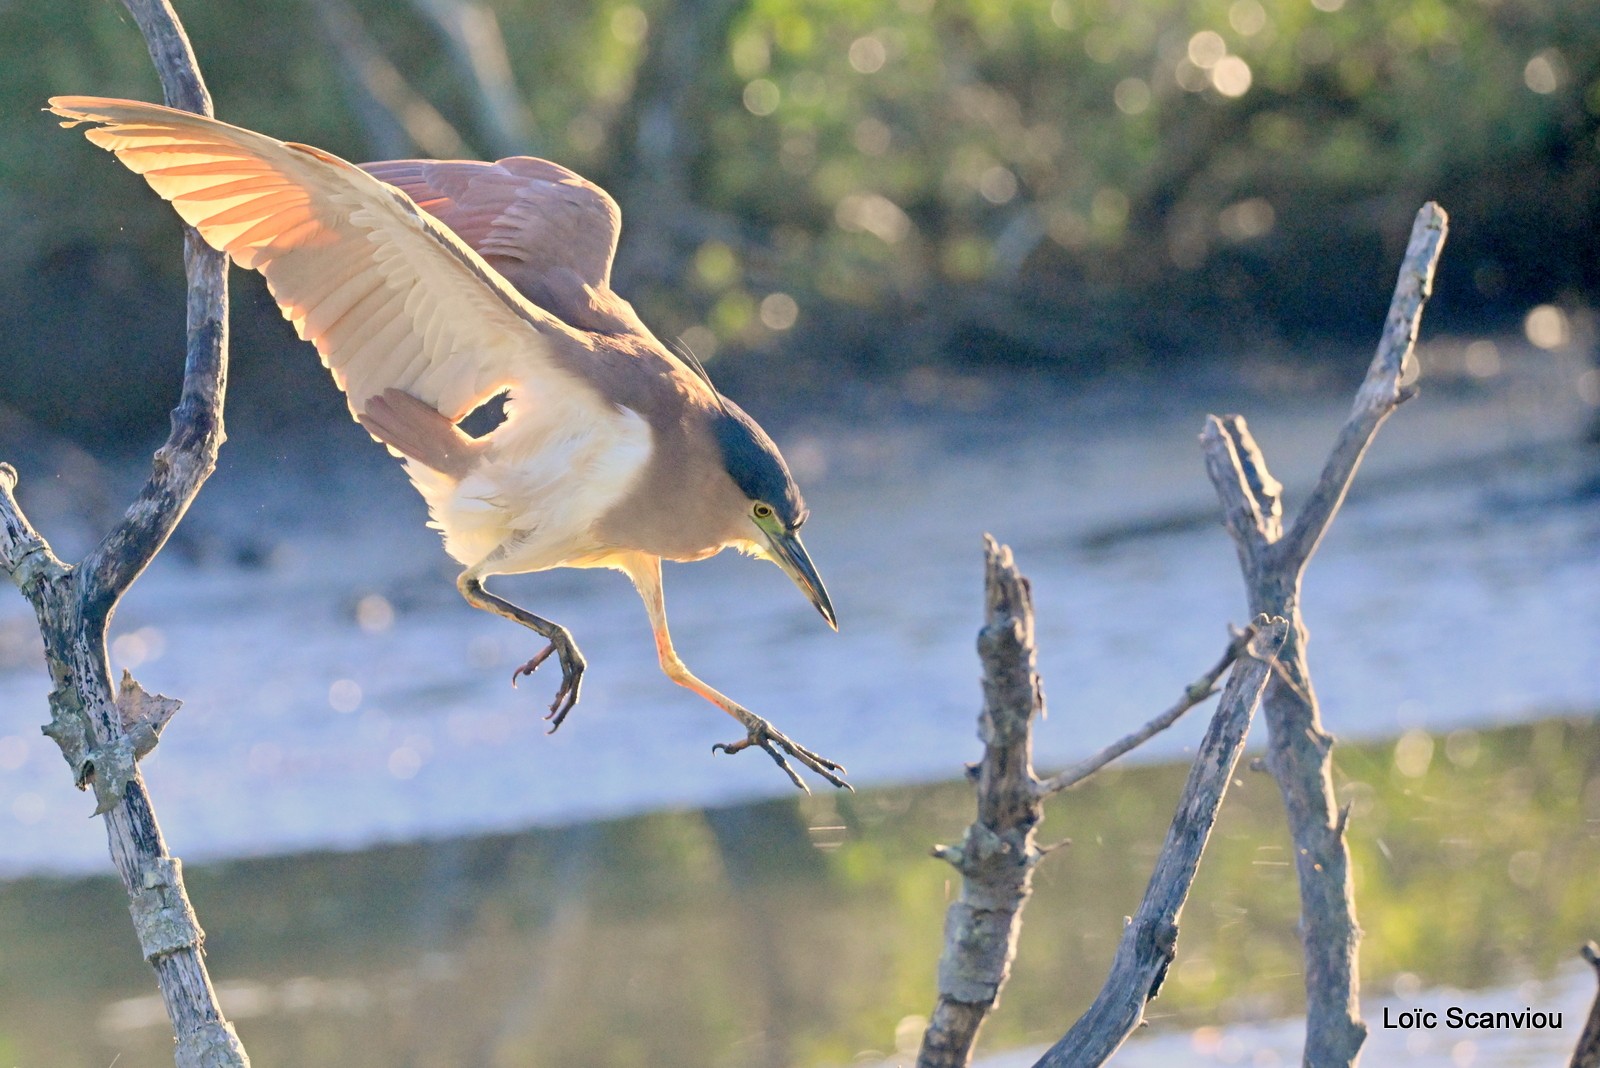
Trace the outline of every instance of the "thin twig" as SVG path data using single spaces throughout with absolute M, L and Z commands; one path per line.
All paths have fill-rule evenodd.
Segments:
M 1270 665 L 1289 632 L 1285 620 L 1257 619 L 1257 633 L 1235 666 L 1193 764 L 1163 848 L 1138 911 L 1126 925 L 1107 980 L 1090 1008 L 1038 1063 L 1035 1068 L 1093 1068 L 1109 1058 L 1141 1023 L 1146 1004 L 1158 994 L 1176 951 L 1179 920 L 1205 846 L 1243 748 L 1248 729 L 1269 674 Z
M 1217 682 L 1245 649 L 1257 631 L 1253 624 L 1233 636 L 1221 657 L 1207 672 L 1186 688 L 1182 696 L 1174 705 L 1133 732 L 1111 744 L 1092 756 L 1039 783 L 1037 789 L 1041 798 L 1046 798 L 1080 783 L 1108 764 L 1129 752 L 1171 726 L 1187 712 L 1218 692 Z

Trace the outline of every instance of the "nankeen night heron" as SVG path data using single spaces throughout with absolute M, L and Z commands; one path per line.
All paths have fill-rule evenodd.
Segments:
M 804 788 L 787 755 L 841 787 L 843 767 L 801 746 L 691 673 L 672 646 L 663 599 L 661 560 L 694 561 L 732 547 L 778 564 L 833 626 L 836 620 L 827 592 L 799 537 L 808 509 L 776 445 L 744 411 L 719 394 L 693 356 L 666 348 L 608 286 L 621 217 L 605 191 L 561 166 L 529 157 L 479 162 L 396 161 L 355 166 L 323 151 L 153 104 L 91 97 L 55 97 L 50 108 L 70 125 L 92 123 L 85 136 L 143 177 L 210 245 L 263 276 L 286 318 L 316 347 L 359 423 L 403 462 L 451 556 L 465 566 L 456 584 L 468 602 L 534 630 L 550 643 L 512 675 L 529 674 L 554 653 L 563 675 L 549 715 L 554 730 L 577 703 L 585 662 L 568 630 L 485 590 L 484 577 L 565 567 L 610 567 L 628 574 L 644 601 L 664 674 L 726 711 L 745 727 L 746 737 L 716 748 L 730 753 L 758 745 Z M 484 402 L 506 393 L 505 419 L 489 433 L 473 438 L 457 425 Z

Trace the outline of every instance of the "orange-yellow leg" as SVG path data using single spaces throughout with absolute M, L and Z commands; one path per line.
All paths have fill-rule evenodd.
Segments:
M 739 741 L 714 745 L 712 750 L 733 754 L 755 745 L 765 751 L 799 788 L 809 793 L 809 789 L 785 757 L 786 753 L 836 787 L 853 789 L 841 776 L 846 772 L 842 765 L 823 757 L 791 740 L 768 722 L 727 697 L 695 676 L 683 662 L 674 649 L 667 623 L 659 557 L 636 554 L 628 559 L 625 568 L 639 592 L 648 614 L 662 671 L 674 682 L 690 690 L 728 713 L 747 729 L 747 736 Z

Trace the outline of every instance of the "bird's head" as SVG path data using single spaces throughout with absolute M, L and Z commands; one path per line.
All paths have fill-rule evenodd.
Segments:
M 798 534 L 809 514 L 798 488 L 774 442 L 741 408 L 724 398 L 722 409 L 713 417 L 713 429 L 727 473 L 745 497 L 744 540 L 754 553 L 776 563 L 795 583 L 836 631 L 837 623 L 829 595 Z

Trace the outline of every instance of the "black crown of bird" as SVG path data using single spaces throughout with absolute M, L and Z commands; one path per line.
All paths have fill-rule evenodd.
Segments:
M 262 276 L 284 315 L 318 352 L 359 423 L 403 463 L 461 573 L 456 586 L 470 604 L 532 629 L 549 643 L 512 674 L 513 683 L 555 655 L 562 677 L 547 718 L 557 729 L 578 701 L 586 663 L 568 630 L 487 590 L 486 577 L 568 567 L 610 567 L 628 574 L 645 604 L 663 673 L 737 719 L 746 735 L 713 751 L 764 750 L 801 789 L 807 788 L 791 759 L 835 786 L 847 787 L 842 766 L 813 752 L 696 677 L 673 649 L 664 604 L 660 561 L 698 561 L 729 547 L 772 561 L 789 576 L 832 627 L 837 624 L 827 591 L 799 537 L 808 509 L 774 442 L 743 410 L 719 394 L 693 354 L 667 349 L 609 287 L 621 212 L 606 191 L 558 164 L 526 156 L 488 162 L 403 160 L 354 165 L 321 150 L 151 103 L 64 95 L 50 99 L 50 110 L 144 178 L 209 245 Z M 486 400 L 505 394 L 505 419 L 486 435 L 471 437 L 457 424 Z

